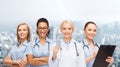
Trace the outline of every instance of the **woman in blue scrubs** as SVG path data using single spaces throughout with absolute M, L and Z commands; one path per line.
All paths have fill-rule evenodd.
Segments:
M 26 49 L 29 44 L 30 40 L 30 29 L 28 25 L 29 24 L 23 23 L 22 23 L 18 25 L 17 30 L 17 44 L 14 46 L 12 48 L 8 55 L 7 55 L 3 61 L 3 64 L 8 66 L 15 67 L 28 67 L 30 66 L 25 64 L 27 64 L 26 53 Z
M 98 44 L 94 42 L 94 38 L 96 35 L 97 27 L 95 23 L 91 21 L 90 21 L 86 23 L 84 27 L 85 38 L 82 42 L 84 51 L 85 54 L 87 67 L 92 67 L 93 64 L 99 48 L 99 45 Z M 114 60 L 113 57 L 107 57 L 106 62 L 110 63 L 108 64 L 111 65 L 112 64 Z
M 61 25 L 60 29 L 63 36 L 63 40 L 62 38 L 59 42 L 61 43 L 56 43 L 60 46 L 55 46 L 53 50 L 53 53 L 52 58 L 53 62 L 51 66 L 51 67 L 55 66 L 54 67 L 86 67 L 85 60 L 84 52 L 82 46 L 82 45 L 72 38 L 72 35 L 74 31 L 74 27 L 71 21 L 67 20 L 66 20 L 62 22 Z M 56 66 L 53 64 L 56 64 L 57 62 L 57 65 Z
M 47 19 L 45 18 L 40 18 L 37 22 L 36 26 L 37 28 L 36 33 L 37 31 L 38 38 L 35 39 L 35 41 L 33 41 L 31 46 L 29 46 L 27 50 L 28 52 L 27 53 L 28 63 L 29 63 L 31 67 L 48 67 L 49 66 L 48 63 L 50 49 L 52 42 L 50 39 L 49 40 L 47 36 L 49 32 L 49 24 Z

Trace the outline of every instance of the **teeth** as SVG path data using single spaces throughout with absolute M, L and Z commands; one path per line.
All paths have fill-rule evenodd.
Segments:
M 41 35 L 44 35 L 46 33 L 41 33 Z
M 24 36 L 24 34 L 21 34 L 21 36 Z
M 40 33 L 43 34 L 45 33 Z

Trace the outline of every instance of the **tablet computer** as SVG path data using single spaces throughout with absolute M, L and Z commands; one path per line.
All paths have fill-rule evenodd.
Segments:
M 108 62 L 107 64 L 106 59 L 108 56 L 112 56 L 115 49 L 116 45 L 100 45 L 100 47 L 97 55 L 94 62 L 93 67 L 108 67 Z

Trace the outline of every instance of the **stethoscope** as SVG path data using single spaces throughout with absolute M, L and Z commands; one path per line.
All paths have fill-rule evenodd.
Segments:
M 76 51 L 76 55 L 79 56 L 79 53 L 77 47 L 76 42 L 74 42 Z
M 75 45 L 76 56 L 79 56 L 79 52 L 78 51 L 76 42 L 74 42 L 74 45 Z M 62 51 L 62 48 L 61 45 L 58 46 L 60 47 L 60 52 Z M 61 53 L 60 54 L 61 54 Z
M 89 46 L 84 43 L 86 42 L 82 41 L 83 45 L 83 49 L 84 51 L 86 47 L 89 51 L 90 54 Z M 96 44 L 94 45 L 98 48 L 100 47 Z
M 74 42 L 76 54 L 77 58 L 79 56 L 79 52 L 78 51 L 76 42 Z M 62 49 L 60 41 L 59 40 L 59 45 L 58 45 L 60 48 L 60 56 L 59 60 L 61 60 L 61 58 L 62 54 L 61 56 Z M 58 66 L 59 64 L 59 62 L 58 61 L 57 67 L 60 67 Z
M 33 46 L 35 49 L 36 46 L 39 47 L 39 44 L 38 44 L 40 41 L 41 40 L 37 41 L 37 37 L 35 40 L 35 45 Z M 48 55 L 50 55 L 50 42 L 46 41 L 48 44 Z

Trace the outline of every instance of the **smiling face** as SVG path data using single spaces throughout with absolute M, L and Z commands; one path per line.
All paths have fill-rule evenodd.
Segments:
M 93 40 L 96 35 L 96 25 L 92 23 L 89 23 L 89 25 L 88 23 L 84 29 L 84 32 L 87 39 L 89 40 Z
M 18 31 L 17 32 L 19 40 L 27 40 L 28 34 L 28 29 L 26 25 L 21 25 L 18 27 Z
M 44 38 L 47 36 L 49 30 L 48 27 L 47 23 L 43 22 L 40 22 L 38 25 L 37 30 L 39 37 Z
M 61 25 L 61 31 L 63 35 L 64 39 L 71 39 L 72 35 L 72 34 L 74 30 L 72 23 L 69 21 L 64 21 Z

